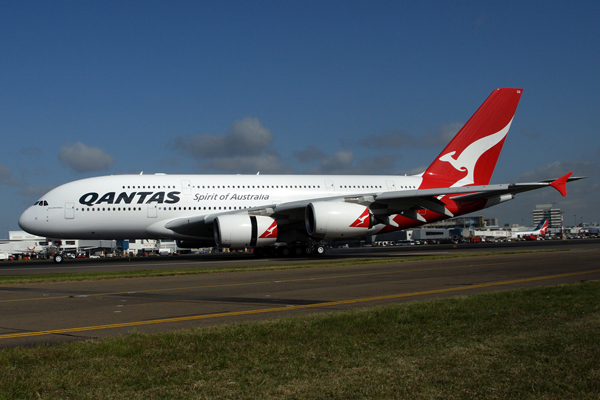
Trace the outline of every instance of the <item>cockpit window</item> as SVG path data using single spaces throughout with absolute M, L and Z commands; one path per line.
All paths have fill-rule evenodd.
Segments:
M 44 200 L 39 200 L 41 201 L 37 201 L 34 205 L 35 207 L 35 205 L 42 206 L 48 206 L 48 202 Z

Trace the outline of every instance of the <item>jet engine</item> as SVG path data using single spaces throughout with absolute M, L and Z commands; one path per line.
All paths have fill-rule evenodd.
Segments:
M 305 222 L 307 231 L 310 236 L 318 238 L 339 238 L 354 237 L 364 235 L 367 231 L 372 226 L 374 218 L 369 209 L 365 206 L 353 203 L 337 202 L 315 202 L 310 204 L 306 207 L 305 216 Z
M 231 248 L 260 247 L 272 245 L 277 241 L 277 223 L 273 218 L 262 216 L 236 215 L 223 215 L 215 218 L 213 228 L 215 241 L 217 246 Z

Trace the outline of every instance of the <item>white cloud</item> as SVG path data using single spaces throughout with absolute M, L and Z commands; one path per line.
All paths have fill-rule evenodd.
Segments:
M 240 155 L 228 157 L 215 158 L 210 161 L 210 168 L 220 171 L 233 173 L 237 172 L 254 174 L 258 172 L 265 173 L 292 173 L 291 168 L 288 167 L 281 164 L 277 155 L 273 154 L 264 154 L 256 156 L 244 156 Z
M 303 150 L 294 152 L 294 158 L 303 163 L 312 164 L 318 164 L 308 169 L 304 173 L 311 174 L 392 174 L 394 169 L 395 161 L 399 156 L 392 157 L 384 155 L 377 157 L 371 157 L 357 161 L 353 152 L 349 150 L 340 150 L 331 155 L 327 154 L 313 145 L 309 145 Z
M 194 158 L 206 158 L 227 157 L 241 155 L 259 155 L 266 150 L 271 143 L 273 138 L 273 133 L 267 128 L 256 118 L 251 117 L 247 117 L 239 121 L 235 121 L 226 134 L 205 134 L 189 135 L 185 137 L 180 136 L 174 139 L 171 146 L 185 154 L 192 156 Z
M 185 137 L 179 136 L 170 143 L 170 147 L 196 160 L 203 170 L 208 170 L 226 172 L 253 173 L 259 172 L 280 173 L 288 173 L 292 170 L 281 163 L 279 155 L 273 150 L 269 148 L 273 140 L 273 133 L 256 118 L 252 117 L 247 117 L 233 123 L 226 134 L 205 134 L 189 135 Z
M 352 151 L 348 150 L 339 150 L 330 156 L 326 156 L 322 157 L 319 161 L 320 165 L 317 167 L 309 171 L 309 173 L 332 174 L 336 174 L 349 173 L 350 169 L 354 160 L 354 155 Z
M 299 161 L 303 163 L 307 163 L 320 160 L 326 156 L 325 153 L 315 146 L 311 144 L 307 146 L 304 150 L 299 151 L 295 151 L 293 154 L 295 158 Z
M 72 145 L 64 144 L 60 150 L 58 158 L 61 162 L 68 166 L 77 172 L 86 172 L 102 170 L 107 170 L 114 162 L 114 158 L 103 150 L 99 148 L 86 146 L 81 142 L 79 141 Z
M 234 122 L 229 130 L 227 137 L 229 139 L 230 145 L 234 146 L 244 153 L 248 153 L 252 154 L 256 151 L 260 151 L 270 145 L 273 139 L 273 134 L 268 128 L 264 127 L 260 121 L 256 118 L 247 117 L 242 120 Z
M 340 150 L 331 155 L 327 154 L 313 145 L 309 145 L 303 150 L 294 152 L 294 158 L 303 163 L 316 163 L 319 164 L 306 170 L 305 173 L 312 174 L 346 174 L 351 173 L 352 165 L 353 167 L 354 156 L 353 152 L 349 150 Z
M 15 186 L 19 184 L 19 182 L 12 176 L 13 172 L 11 168 L 2 164 L 0 164 L 0 184 L 11 186 Z

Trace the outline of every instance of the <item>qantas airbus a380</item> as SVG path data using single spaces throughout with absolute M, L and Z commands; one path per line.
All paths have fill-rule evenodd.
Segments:
M 256 255 L 273 254 L 306 254 L 323 252 L 324 248 L 316 243 L 324 238 L 351 238 L 405 229 L 487 208 L 512 199 L 517 193 L 552 186 L 566 197 L 566 182 L 579 179 L 569 173 L 558 179 L 529 183 L 489 184 L 496 163 L 512 121 L 522 93 L 521 89 L 503 88 L 494 91 L 440 154 L 424 172 L 415 176 L 377 175 L 120 175 L 83 179 L 62 185 L 50 191 L 23 213 L 19 220 L 20 227 L 29 233 L 57 239 L 176 239 L 180 247 L 218 246 L 232 248 L 253 247 Z

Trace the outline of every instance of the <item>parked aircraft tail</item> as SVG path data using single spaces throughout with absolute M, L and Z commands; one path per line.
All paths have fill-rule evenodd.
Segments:
M 547 219 L 543 219 L 538 225 L 535 229 L 537 232 L 537 230 L 541 231 L 538 233 L 541 235 L 546 235 L 548 230 L 549 223 Z

